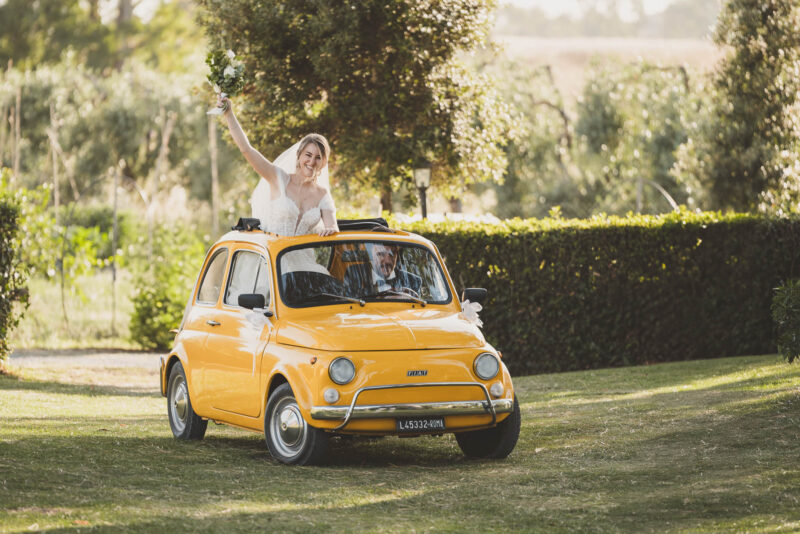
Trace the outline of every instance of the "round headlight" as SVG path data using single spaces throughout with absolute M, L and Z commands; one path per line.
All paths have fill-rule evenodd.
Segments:
M 329 367 L 329 375 L 332 381 L 340 385 L 346 384 L 353 380 L 355 373 L 355 368 L 353 363 L 348 359 L 344 357 L 339 357 L 332 361 Z
M 478 377 L 484 380 L 488 380 L 494 378 L 497 374 L 499 370 L 499 363 L 496 357 L 489 353 L 482 353 L 475 358 L 474 365 L 474 371 Z

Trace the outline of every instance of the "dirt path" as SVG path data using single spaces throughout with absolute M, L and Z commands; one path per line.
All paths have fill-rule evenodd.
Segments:
M 162 353 L 106 349 L 17 349 L 11 354 L 9 362 L 11 366 L 23 368 L 51 367 L 81 367 L 85 368 L 134 367 L 158 371 L 159 367 L 159 358 Z
M 63 349 L 55 350 L 33 349 L 20 349 L 13 352 L 8 362 L 10 370 L 25 379 L 83 386 L 88 386 L 90 390 L 99 387 L 130 394 L 160 394 L 159 370 L 161 353 L 104 349 Z

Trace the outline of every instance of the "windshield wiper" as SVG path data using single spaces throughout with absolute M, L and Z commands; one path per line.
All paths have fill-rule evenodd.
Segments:
M 417 303 L 421 304 L 421 306 L 425 307 L 427 303 L 426 301 L 420 298 L 414 296 L 408 293 L 394 290 L 388 289 L 369 296 L 374 297 L 379 297 L 383 296 L 392 295 L 398 296 L 409 299 Z
M 349 297 L 342 295 L 335 294 L 324 292 L 318 292 L 306 296 L 306 298 L 312 299 L 320 296 L 344 300 L 349 302 L 358 303 L 361 307 L 365 306 L 365 301 L 362 299 L 358 299 Z

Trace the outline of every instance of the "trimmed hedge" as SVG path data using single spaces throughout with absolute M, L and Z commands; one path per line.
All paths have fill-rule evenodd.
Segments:
M 27 292 L 24 286 L 25 280 L 23 274 L 20 270 L 14 246 L 19 222 L 19 209 L 15 204 L 0 197 L 0 364 L 10 353 L 8 338 L 11 331 L 17 324 L 19 320 L 19 310 L 15 310 L 15 302 L 27 305 Z
M 782 285 L 775 289 L 772 301 L 772 316 L 776 328 L 778 352 L 790 363 L 800 358 L 800 280 L 795 279 L 787 281 Z
M 440 249 L 457 287 L 486 287 L 490 293 L 481 314 L 487 339 L 500 350 L 512 374 L 527 374 L 773 352 L 776 348 L 770 306 L 774 288 L 786 279 L 797 277 L 800 269 L 800 219 L 779 219 L 756 215 L 683 212 L 661 216 L 597 217 L 589 220 L 511 220 L 499 225 L 451 222 L 435 224 L 426 222 L 395 225 L 429 237 Z

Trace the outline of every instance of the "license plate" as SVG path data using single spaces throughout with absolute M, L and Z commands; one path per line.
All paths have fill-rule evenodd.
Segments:
M 405 418 L 396 420 L 396 428 L 398 432 L 426 432 L 440 430 L 445 430 L 444 417 L 427 417 L 425 418 Z

